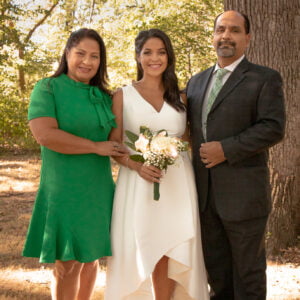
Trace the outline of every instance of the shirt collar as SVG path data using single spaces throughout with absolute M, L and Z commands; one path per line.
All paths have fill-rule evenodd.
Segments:
M 231 64 L 225 67 L 224 69 L 229 70 L 227 71 L 233 72 L 240 62 L 244 59 L 245 55 L 242 55 L 242 56 Z M 214 73 L 219 69 L 221 68 L 217 63 L 215 66 L 214 72 L 212 73 Z

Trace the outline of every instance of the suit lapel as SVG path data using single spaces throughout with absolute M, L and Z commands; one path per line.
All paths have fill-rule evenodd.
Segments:
M 246 58 L 245 57 L 242 61 L 236 68 L 225 83 L 223 87 L 221 89 L 218 95 L 213 104 L 210 112 L 211 112 L 217 108 L 224 100 L 229 93 L 239 84 L 243 81 L 245 77 L 245 73 L 248 69 L 249 62 L 248 62 Z

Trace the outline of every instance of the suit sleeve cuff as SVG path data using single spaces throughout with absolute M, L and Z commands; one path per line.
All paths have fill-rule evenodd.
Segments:
M 238 153 L 235 148 L 236 148 L 235 145 L 236 144 L 234 140 L 235 138 L 233 137 L 231 137 L 220 141 L 223 149 L 224 155 L 230 165 L 231 165 L 238 162 L 240 160 L 239 157 Z

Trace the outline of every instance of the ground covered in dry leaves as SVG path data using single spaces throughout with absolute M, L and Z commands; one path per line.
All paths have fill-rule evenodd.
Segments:
M 51 266 L 44 264 L 40 265 L 36 259 L 20 257 L 28 225 L 30 218 L 35 196 L 39 181 L 39 175 L 40 163 L 39 154 L 13 153 L 0 154 L 0 273 L 0 300 L 43 300 L 50 299 L 49 285 L 51 278 Z M 268 262 L 268 300 L 278 299 L 283 300 L 293 300 L 300 299 L 300 247 L 293 247 L 295 248 L 284 249 L 279 256 L 270 258 Z M 103 292 L 105 285 L 105 266 L 101 266 L 93 299 L 94 300 L 99 300 L 103 299 Z M 117 168 L 114 168 L 114 175 L 116 178 Z M 101 263 L 105 265 L 105 261 Z

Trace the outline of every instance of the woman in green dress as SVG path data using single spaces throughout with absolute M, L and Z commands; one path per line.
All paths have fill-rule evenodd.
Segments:
M 23 252 L 24 256 L 39 257 L 41 263 L 54 263 L 54 281 L 52 285 L 52 298 L 58 300 L 88 300 L 91 296 L 96 278 L 98 265 L 98 258 L 111 255 L 110 239 L 109 235 L 114 185 L 111 173 L 109 156 L 121 156 L 127 153 L 122 144 L 107 140 L 112 127 L 115 127 L 115 117 L 111 111 L 111 100 L 107 86 L 106 51 L 103 40 L 96 31 L 83 28 L 72 33 L 67 42 L 59 67 L 53 76 L 41 80 L 36 84 L 32 93 L 28 114 L 29 125 L 33 135 L 41 147 L 42 162 L 40 184 Z

